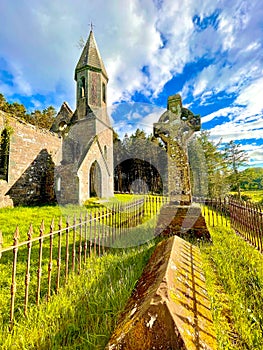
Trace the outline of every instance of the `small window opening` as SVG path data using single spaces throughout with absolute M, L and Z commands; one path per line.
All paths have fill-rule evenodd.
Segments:
M 85 97 L 86 93 L 86 89 L 85 78 L 83 77 L 81 78 L 80 91 L 80 95 L 81 99 L 83 97 Z
M 102 83 L 102 90 L 103 102 L 106 103 L 106 87 L 105 83 Z
M 61 178 L 59 175 L 56 180 L 56 190 L 57 192 L 61 192 Z
M 0 145 L 0 179 L 2 179 L 8 181 L 8 176 L 9 160 L 10 140 L 10 132 L 6 129 L 4 129 L 1 134 Z

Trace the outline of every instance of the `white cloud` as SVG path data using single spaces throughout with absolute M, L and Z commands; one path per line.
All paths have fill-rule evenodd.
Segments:
M 247 139 L 252 138 L 257 129 L 260 138 L 263 105 L 262 92 L 262 46 L 263 42 L 262 29 L 263 6 L 261 0 L 248 1 L 238 0 L 231 2 L 224 0 L 186 0 L 182 3 L 178 0 L 163 0 L 156 6 L 153 0 L 114 1 L 108 2 L 101 0 L 94 1 L 46 0 L 32 2 L 28 0 L 1 0 L 0 11 L 3 15 L 1 21 L 0 55 L 8 64 L 9 69 L 14 78 L 12 86 L 4 81 L 0 82 L 0 91 L 8 96 L 16 94 L 27 96 L 34 95 L 31 102 L 39 108 L 42 102 L 37 100 L 37 94 L 43 95 L 57 107 L 66 99 L 73 109 L 75 105 L 75 94 L 74 69 L 81 52 L 76 46 L 81 37 L 87 38 L 91 20 L 95 25 L 95 36 L 109 76 L 108 97 L 108 105 L 120 100 L 129 101 L 136 90 L 150 99 L 159 97 L 165 85 L 170 79 L 183 73 L 188 64 L 195 64 L 196 70 L 188 77 L 183 86 L 173 86 L 174 92 L 182 91 L 183 98 L 191 105 L 198 103 L 203 106 L 213 103 L 221 92 L 220 98 L 228 93 L 234 96 L 230 104 L 214 108 L 214 112 L 203 117 L 201 122 L 206 123 L 220 116 L 222 122 L 228 120 L 225 124 L 214 127 L 211 131 L 216 138 L 223 136 L 228 139 L 243 137 Z M 135 115 L 137 123 L 150 124 L 158 119 L 157 115 L 150 113 L 142 119 Z M 132 130 L 132 124 L 126 130 Z
M 262 113 L 263 111 L 263 102 L 262 93 L 263 79 L 262 77 L 254 81 L 249 85 L 243 89 L 239 96 L 237 98 L 235 102 L 242 105 L 246 106 L 246 113 L 249 115 L 253 114 Z
M 230 118 L 234 115 L 238 115 L 240 113 L 241 109 L 242 108 L 236 107 L 227 107 L 217 110 L 217 111 L 205 116 L 201 118 L 202 122 L 202 123 L 206 123 L 212 120 L 217 117 L 226 117 Z

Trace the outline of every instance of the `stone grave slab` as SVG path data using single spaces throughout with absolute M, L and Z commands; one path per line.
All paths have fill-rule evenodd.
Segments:
M 199 248 L 189 243 L 177 236 L 173 236 L 159 243 L 148 263 L 120 318 L 116 328 L 106 347 L 107 350 L 123 349 L 128 350 L 176 349 L 199 350 L 210 350 L 217 349 L 217 345 L 210 308 L 210 303 L 206 288 Z

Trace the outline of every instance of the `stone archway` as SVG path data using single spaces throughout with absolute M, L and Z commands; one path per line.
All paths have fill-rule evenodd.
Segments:
M 90 197 L 101 197 L 102 193 L 102 181 L 101 170 L 99 165 L 97 161 L 94 161 L 91 166 L 90 168 L 89 177 Z

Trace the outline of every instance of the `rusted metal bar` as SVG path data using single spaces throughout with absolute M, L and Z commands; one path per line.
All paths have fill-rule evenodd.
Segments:
M 113 235 L 113 241 L 117 240 L 116 239 L 117 232 L 115 231 L 117 231 L 116 220 L 116 204 L 114 204 L 113 209 L 113 219 L 112 217 L 113 222 L 113 226 L 114 230 Z
M 44 220 L 42 220 L 41 227 L 40 226 L 39 244 L 39 255 L 38 262 L 37 281 L 37 287 L 36 298 L 36 302 L 37 306 L 39 305 L 40 301 L 41 280 L 42 272 L 42 264 L 43 246 L 43 239 L 42 237 L 44 233 L 45 228 L 44 225 Z
M 97 239 L 98 245 L 98 256 L 102 255 L 101 254 L 101 234 L 100 230 L 101 232 L 100 227 L 101 229 L 100 224 L 100 216 L 101 214 L 98 209 L 97 214 L 97 226 L 96 230 L 98 237 L 98 241 Z
M 29 291 L 30 277 L 30 271 L 31 255 L 32 243 L 31 241 L 33 233 L 33 227 L 31 222 L 30 227 L 27 236 L 28 237 L 28 241 L 27 248 L 28 248 L 27 253 L 27 262 L 25 280 L 25 289 L 24 308 L 24 315 L 27 316 L 28 304 Z
M 81 270 L 82 254 L 82 215 L 80 212 L 79 223 L 79 238 L 78 255 L 78 273 L 79 275 Z
M 115 233 L 114 220 L 114 204 L 111 208 L 110 224 L 111 236 L 111 243 L 113 246 L 114 242 Z
M 11 291 L 10 289 L 11 296 L 10 315 L 10 323 L 9 327 L 10 331 L 13 327 L 14 317 L 15 293 L 16 295 L 16 272 L 17 264 L 18 246 L 17 248 L 19 237 L 19 229 L 17 225 L 14 235 L 13 240 L 13 259 L 12 276 Z
M 75 270 L 75 266 L 76 252 L 76 214 L 74 215 L 73 224 L 73 235 L 72 252 L 72 271 L 74 274 Z
M 105 252 L 105 224 L 106 214 L 106 210 L 103 209 L 102 212 L 102 221 L 101 225 L 102 225 L 101 229 L 102 233 L 102 254 L 106 253 Z
M 54 217 L 50 225 L 50 229 L 49 246 L 49 255 L 48 272 L 48 286 L 47 297 L 47 301 L 49 301 L 51 296 L 51 281 L 53 262 L 52 264 L 53 258 L 53 239 L 54 221 Z
M 256 235 L 257 248 L 260 252 L 260 214 L 259 216 L 260 210 L 260 206 L 257 205 L 256 208 L 255 221 L 256 229 L 256 233 L 255 231 Z
M 109 222 L 110 216 L 110 212 L 108 207 L 106 207 L 106 211 L 105 228 L 105 242 L 104 247 L 105 245 L 104 249 L 109 246 L 110 238 L 110 229 Z
M 69 217 L 67 217 L 66 224 L 66 239 L 65 256 L 65 283 L 69 282 L 68 281 L 69 269 Z
M 96 232 L 97 228 L 97 209 L 94 213 L 93 220 L 94 225 L 93 229 L 94 235 L 94 256 L 96 256 L 97 242 Z
M 60 285 L 61 265 L 61 248 L 62 230 L 62 217 L 60 217 L 58 225 L 59 230 L 58 231 L 58 247 L 57 264 L 57 271 L 56 288 L 56 293 L 60 292 L 59 291 Z
M 87 254 L 87 233 L 88 217 L 88 213 L 86 212 L 85 216 L 84 231 L 84 264 L 86 264 Z
M 261 207 L 260 206 L 259 219 L 259 229 L 260 245 L 260 251 L 262 254 L 263 250 L 263 208 Z
M 93 218 L 92 211 L 90 214 L 89 230 L 89 256 L 91 256 L 92 252 L 92 232 Z

